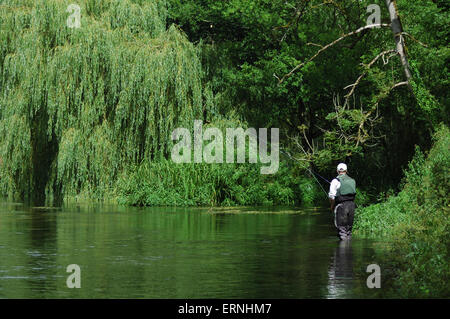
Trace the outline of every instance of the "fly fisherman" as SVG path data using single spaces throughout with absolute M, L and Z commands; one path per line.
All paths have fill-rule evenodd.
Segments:
M 356 181 L 347 175 L 347 165 L 341 162 L 337 167 L 338 176 L 331 181 L 329 195 L 332 213 L 334 211 L 334 220 L 338 233 L 338 237 L 342 240 L 351 239 L 352 229 L 354 218 L 355 205 L 354 201 L 356 193 Z

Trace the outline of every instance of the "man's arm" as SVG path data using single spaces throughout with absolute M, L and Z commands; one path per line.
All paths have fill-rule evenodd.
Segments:
M 330 190 L 328 195 L 329 197 L 330 204 L 330 208 L 332 212 L 334 211 L 335 199 L 337 192 L 338 188 L 340 187 L 340 183 L 338 179 L 336 179 L 336 178 L 332 180 L 330 184 Z

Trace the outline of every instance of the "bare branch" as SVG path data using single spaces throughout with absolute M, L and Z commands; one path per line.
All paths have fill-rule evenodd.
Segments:
M 416 42 L 425 47 L 428 48 L 428 45 L 423 43 L 422 42 L 418 40 L 414 37 L 408 33 L 407 32 L 403 32 L 400 34 L 405 35 L 409 37 Z
M 279 42 L 283 42 L 286 38 L 290 27 L 294 22 L 298 25 L 299 22 L 302 17 L 305 13 L 306 12 L 306 8 L 309 2 L 309 0 L 304 0 L 303 2 L 296 7 L 293 6 L 288 3 L 285 3 L 290 7 L 295 10 L 294 17 L 288 24 L 281 26 L 273 28 L 273 30 L 282 29 L 280 28 L 286 29 L 286 30 L 283 35 Z
M 290 137 L 290 139 L 294 142 L 296 147 L 304 153 L 305 157 L 303 158 L 297 158 L 292 156 L 288 153 L 287 153 L 289 157 L 298 161 L 311 161 L 312 156 L 314 156 L 314 149 L 312 149 L 312 153 L 308 153 L 304 148 L 302 144 L 302 143 L 298 140 L 302 138 L 298 136 L 294 136 L 296 137 Z
M 315 154 L 314 147 L 312 147 L 308 140 L 307 136 L 306 135 L 305 130 L 303 130 L 303 135 L 306 142 L 314 155 L 314 152 Z
M 358 135 L 356 145 L 357 146 L 361 143 L 365 142 L 365 137 L 368 136 L 367 132 L 364 128 L 364 124 L 367 122 L 375 122 L 378 118 L 378 105 L 381 101 L 382 99 L 387 97 L 392 90 L 400 86 L 404 85 L 409 86 L 409 82 L 407 81 L 403 81 L 405 82 L 400 82 L 393 85 L 385 94 L 381 95 L 370 111 L 369 111 L 365 114 L 364 115 L 363 119 L 359 125 L 358 130 Z M 374 111 L 377 111 L 377 116 L 376 114 L 375 118 L 371 119 L 370 116 Z M 361 135 L 361 133 L 364 133 L 364 136 Z
M 388 96 L 392 90 L 400 86 L 406 85 L 407 87 L 409 84 L 408 80 L 403 82 L 401 82 L 397 83 L 390 88 L 387 92 L 379 97 L 377 101 L 372 108 L 368 112 L 364 114 L 363 119 L 360 124 L 358 129 L 358 133 L 357 142 L 356 146 L 365 141 L 361 135 L 363 132 L 365 136 L 367 136 L 367 132 L 364 128 L 364 124 L 367 122 L 375 122 L 378 118 L 378 106 L 380 101 Z M 373 118 L 372 119 L 370 118 L 371 114 L 375 111 L 377 111 L 377 115 Z M 375 137 L 370 137 L 373 138 Z
M 366 30 L 371 29 L 378 27 L 390 27 L 390 24 L 385 24 L 381 23 L 383 24 L 378 24 L 368 25 L 360 28 L 352 32 L 348 33 L 344 35 L 332 42 L 324 46 L 320 49 L 310 58 L 306 61 L 299 64 L 295 67 L 288 73 L 283 76 L 279 82 L 280 85 L 286 78 L 291 76 L 294 73 L 301 68 L 307 63 L 312 61 L 324 51 L 338 43 L 343 40 L 349 37 L 362 32 Z
M 397 83 L 393 86 L 392 87 L 390 90 L 391 91 L 396 88 L 403 85 L 409 85 L 409 82 L 407 81 L 403 81 L 405 82 L 401 82 Z
M 316 46 L 322 48 L 323 48 L 323 46 L 319 44 L 308 42 L 306 45 Z
M 345 96 L 346 99 L 344 103 L 344 107 L 348 105 L 349 98 L 354 94 L 356 88 L 359 84 L 364 76 L 368 73 L 368 69 L 370 69 L 377 60 L 381 57 L 383 57 L 383 63 L 384 61 L 384 56 L 387 54 L 397 52 L 394 50 L 386 50 L 388 51 L 384 51 L 379 54 L 371 61 L 366 65 L 365 64 L 366 71 L 363 72 L 357 79 L 354 83 L 349 85 L 344 88 L 344 90 L 348 88 L 352 87 L 351 91 Z

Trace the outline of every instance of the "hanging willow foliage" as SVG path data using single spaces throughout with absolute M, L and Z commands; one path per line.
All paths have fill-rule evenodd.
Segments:
M 54 198 L 78 193 L 100 194 L 113 188 L 119 173 L 143 161 L 168 157 L 172 142 L 169 135 L 176 126 L 192 127 L 193 120 L 202 117 L 204 105 L 201 67 L 197 50 L 175 26 L 166 27 L 166 10 L 164 1 L 98 0 L 76 0 L 82 11 L 81 28 L 67 28 L 66 20 L 70 14 L 66 10 L 71 1 L 46 0 L 14 1 L 0 1 L 0 194 L 23 198 L 31 194 L 34 201 L 42 202 L 46 195 Z

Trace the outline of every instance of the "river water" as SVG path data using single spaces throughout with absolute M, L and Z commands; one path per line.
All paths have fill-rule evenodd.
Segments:
M 62 208 L 31 208 L 20 204 L 1 202 L 0 207 L 0 298 L 373 298 L 382 289 L 369 289 L 366 284 L 367 277 L 366 268 L 377 261 L 373 242 L 356 238 L 344 244 L 337 239 L 329 211 L 317 209 L 282 209 L 232 208 L 222 209 L 138 208 L 92 205 L 68 205 Z M 81 288 L 68 289 L 66 282 L 69 275 L 66 268 L 73 263 L 80 266 Z

